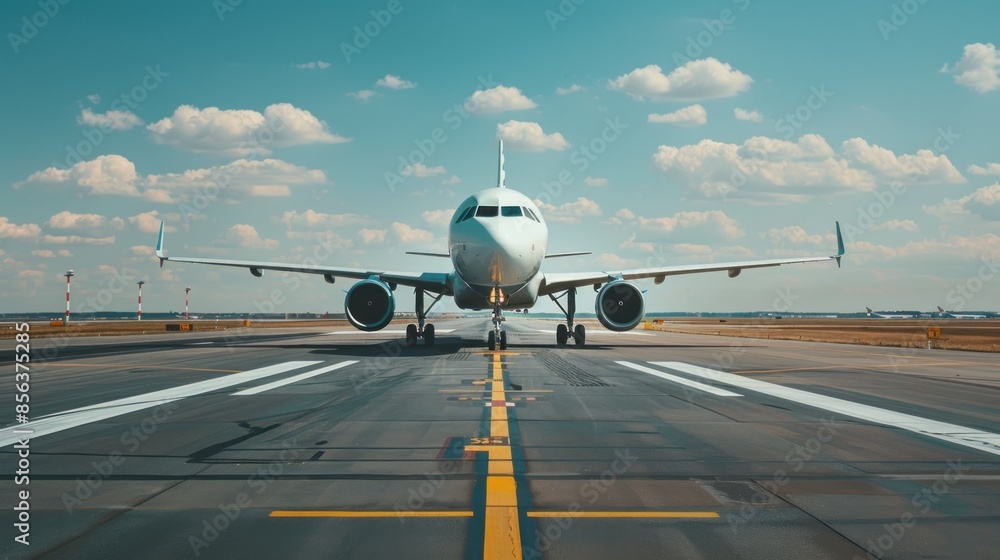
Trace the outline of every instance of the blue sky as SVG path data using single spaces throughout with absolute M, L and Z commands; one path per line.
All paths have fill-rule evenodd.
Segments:
M 550 251 L 592 250 L 593 256 L 550 261 L 545 270 L 606 270 L 652 265 L 827 254 L 834 248 L 833 221 L 841 220 L 849 241 L 843 269 L 811 264 L 748 272 L 735 279 L 717 274 L 673 278 L 647 292 L 648 309 L 664 311 L 930 309 L 1000 309 L 1000 150 L 1000 72 L 995 2 L 858 1 L 831 3 L 736 1 L 619 3 L 587 1 L 441 3 L 395 2 L 208 2 L 64 4 L 52 2 L 3 2 L 6 127 L 0 138 L 0 299 L 3 311 L 59 310 L 66 268 L 75 270 L 75 305 L 123 312 L 134 307 L 133 289 L 117 290 L 118 279 L 143 280 L 146 310 L 178 310 L 188 285 L 196 308 L 205 311 L 340 311 L 345 285 L 330 286 L 318 278 L 252 277 L 244 271 L 187 265 L 158 266 L 150 251 L 160 218 L 168 224 L 168 253 L 296 261 L 317 257 L 326 264 L 445 272 L 446 260 L 403 255 L 406 250 L 445 251 L 450 212 L 470 193 L 495 184 L 495 141 L 507 140 L 507 184 L 539 200 L 550 225 Z M 413 302 L 399 293 L 401 310 Z

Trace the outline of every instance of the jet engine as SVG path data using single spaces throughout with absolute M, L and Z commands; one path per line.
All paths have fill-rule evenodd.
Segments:
M 595 304 L 597 317 L 600 323 L 609 330 L 620 332 L 630 330 L 637 326 L 644 314 L 644 298 L 642 292 L 633 283 L 622 280 L 617 280 L 608 283 L 598 291 Z
M 345 303 L 345 309 L 348 320 L 355 327 L 364 331 L 377 331 L 388 325 L 393 318 L 395 303 L 391 288 L 386 283 L 373 279 L 367 279 L 356 283 L 347 292 Z

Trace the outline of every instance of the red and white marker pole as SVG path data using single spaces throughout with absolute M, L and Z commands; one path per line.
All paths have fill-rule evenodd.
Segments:
M 137 283 L 138 287 L 138 305 L 137 320 L 141 320 L 141 312 L 142 314 L 141 307 L 142 297 L 141 293 L 142 289 L 142 285 L 146 282 L 141 280 Z
M 69 270 L 63 275 L 67 278 L 66 291 L 66 306 L 64 320 L 64 324 L 68 324 L 70 317 L 70 305 L 71 283 L 71 277 L 75 275 L 73 270 Z
M 185 291 L 185 320 L 189 319 L 189 293 L 191 290 L 191 288 L 186 286 Z

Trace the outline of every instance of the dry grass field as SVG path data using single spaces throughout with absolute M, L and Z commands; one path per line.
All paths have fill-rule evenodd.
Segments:
M 894 347 L 916 347 L 927 348 L 930 341 L 931 348 L 993 352 L 1000 352 L 1000 320 L 994 319 L 966 320 L 946 319 L 923 319 L 907 320 L 885 319 L 778 319 L 774 318 L 746 319 L 686 319 L 680 320 L 664 320 L 662 324 L 654 324 L 653 329 L 671 332 L 711 334 L 736 337 L 827 342 Z M 928 339 L 929 328 L 940 328 L 940 337 Z
M 72 322 L 67 326 L 52 326 L 47 322 L 31 322 L 31 338 L 39 338 L 59 336 L 79 337 L 86 336 L 105 336 L 167 333 L 167 325 L 191 324 L 196 332 L 220 331 L 247 327 L 242 320 L 185 320 L 178 319 L 170 321 L 90 321 Z M 291 328 L 314 327 L 339 327 L 348 326 L 348 321 L 340 319 L 323 319 L 320 320 L 251 321 L 248 328 Z M 16 333 L 13 323 L 0 326 L 0 338 L 12 338 Z

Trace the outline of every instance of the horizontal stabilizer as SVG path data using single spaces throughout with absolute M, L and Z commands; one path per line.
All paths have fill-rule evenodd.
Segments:
M 563 253 L 554 253 L 546 254 L 544 258 L 554 258 L 574 256 L 589 255 L 593 252 L 565 252 Z
M 406 254 L 414 255 L 435 257 L 448 258 L 451 256 L 446 253 L 419 252 L 411 251 L 407 251 Z

